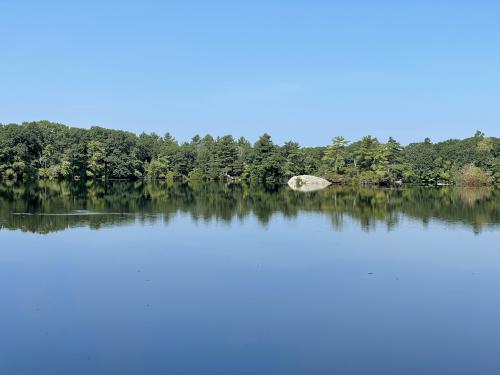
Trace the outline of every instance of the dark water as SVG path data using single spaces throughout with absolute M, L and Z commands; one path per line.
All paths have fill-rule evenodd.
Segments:
M 500 374 L 500 192 L 494 189 L 408 188 L 394 190 L 334 188 L 315 193 L 296 193 L 285 187 L 202 185 L 176 185 L 117 182 L 87 184 L 49 183 L 32 184 L 0 184 L 0 374 Z

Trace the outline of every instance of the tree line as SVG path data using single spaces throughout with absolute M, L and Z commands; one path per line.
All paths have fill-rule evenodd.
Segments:
M 372 136 L 365 136 L 360 140 L 351 142 L 340 136 L 335 137 L 328 146 L 314 147 L 302 147 L 296 142 L 290 141 L 280 145 L 275 144 L 268 134 L 264 134 L 253 144 L 242 137 L 236 140 L 231 134 L 219 137 L 195 135 L 189 142 L 179 142 L 169 133 L 162 136 L 153 133 L 137 135 L 133 133 L 94 126 L 89 129 L 76 128 L 46 121 L 0 125 L 0 177 L 4 179 L 143 179 L 190 180 L 241 180 L 281 182 L 294 175 L 309 174 L 323 177 L 335 183 L 351 183 L 392 185 L 398 183 L 482 185 L 500 182 L 500 138 L 486 136 L 480 131 L 470 138 L 434 143 L 429 139 L 404 146 L 391 137 L 385 143 Z

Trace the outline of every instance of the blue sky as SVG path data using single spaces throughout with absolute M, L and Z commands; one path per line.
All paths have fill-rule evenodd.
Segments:
M 469 136 L 479 129 L 490 135 L 500 136 L 500 0 L 343 1 L 135 1 L 40 1 L 0 0 L 0 123 L 46 119 L 81 127 L 96 125 L 139 132 L 170 132 L 180 140 L 187 140 L 196 133 L 243 135 L 253 141 L 264 132 L 270 133 L 277 142 L 293 139 L 304 145 L 322 145 L 338 134 L 353 140 L 369 133 L 384 140 L 391 135 L 405 143 L 429 137 L 434 141 Z

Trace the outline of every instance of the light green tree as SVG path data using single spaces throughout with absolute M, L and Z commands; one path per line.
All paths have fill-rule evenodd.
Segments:
M 325 153 L 323 157 L 323 161 L 326 162 L 328 167 L 338 174 L 342 169 L 345 166 L 346 148 L 349 144 L 347 140 L 341 136 L 336 136 L 338 137 L 333 138 L 331 143 L 326 149 Z
M 105 162 L 106 152 L 105 147 L 103 143 L 99 141 L 92 140 L 88 144 L 87 148 L 88 158 L 87 168 L 86 173 L 88 177 L 92 177 L 96 178 L 103 177 L 105 173 L 106 166 Z

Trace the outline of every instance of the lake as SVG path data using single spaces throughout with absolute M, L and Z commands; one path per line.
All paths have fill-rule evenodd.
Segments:
M 33 183 L 0 183 L 0 374 L 438 374 L 500 374 L 500 189 L 406 187 L 398 189 L 331 187 L 315 193 L 298 193 L 284 186 L 124 182 L 63 183 L 43 182 Z

